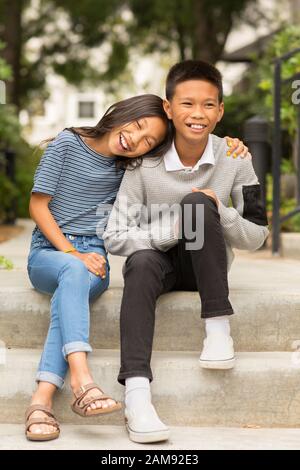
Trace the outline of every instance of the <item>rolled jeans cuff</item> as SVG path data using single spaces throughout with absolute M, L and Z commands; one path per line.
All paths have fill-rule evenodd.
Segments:
M 92 348 L 91 347 L 88 343 L 77 341 L 78 342 L 73 342 L 65 344 L 62 349 L 62 352 L 64 356 L 65 360 L 68 355 L 75 352 L 92 352 Z
M 55 385 L 58 389 L 62 389 L 64 385 L 64 379 L 57 375 L 51 372 L 47 371 L 38 371 L 37 375 L 36 376 L 36 382 L 47 382 L 52 384 Z

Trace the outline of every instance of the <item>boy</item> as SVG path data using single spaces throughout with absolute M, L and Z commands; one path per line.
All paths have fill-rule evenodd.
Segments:
M 261 201 L 259 184 L 249 159 L 234 160 L 225 157 L 226 141 L 212 134 L 224 111 L 221 73 L 214 67 L 206 62 L 189 60 L 176 64 L 170 69 L 166 83 L 166 98 L 164 105 L 168 118 L 173 120 L 175 130 L 173 146 L 162 159 L 144 161 L 143 166 L 125 174 L 104 237 L 106 248 L 113 254 L 128 256 L 124 271 L 124 290 L 121 309 L 121 366 L 118 381 L 126 385 L 125 398 L 125 414 L 130 438 L 137 442 L 152 442 L 168 439 L 169 429 L 161 422 L 151 402 L 150 384 L 152 377 L 150 365 L 154 327 L 156 299 L 163 293 L 173 290 L 190 290 L 199 292 L 202 305 L 201 317 L 205 319 L 206 336 L 199 363 L 204 368 L 228 369 L 233 367 L 235 359 L 232 339 L 230 333 L 229 316 L 234 313 L 228 297 L 228 285 L 227 272 L 233 259 L 232 248 L 256 250 L 263 244 L 268 234 L 266 213 Z M 233 207 L 227 207 L 231 197 Z

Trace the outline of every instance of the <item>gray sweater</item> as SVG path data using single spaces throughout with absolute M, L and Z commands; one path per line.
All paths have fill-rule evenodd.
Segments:
M 175 219 L 171 209 L 173 205 L 179 204 L 185 195 L 191 192 L 192 187 L 203 189 L 208 188 L 214 191 L 220 201 L 219 208 L 220 219 L 226 244 L 228 270 L 233 260 L 232 248 L 251 250 L 256 250 L 263 244 L 268 234 L 267 221 L 265 211 L 261 201 L 259 183 L 250 160 L 238 158 L 234 159 L 226 156 L 227 145 L 226 140 L 213 135 L 213 150 L 215 161 L 215 166 L 207 164 L 200 166 L 198 170 L 193 172 L 177 171 L 167 172 L 162 158 L 144 160 L 143 165 L 134 170 L 127 170 L 124 176 L 103 237 L 106 248 L 110 253 L 122 256 L 128 256 L 136 251 L 144 249 L 153 249 L 166 251 L 178 243 Z M 162 211 L 168 216 L 165 220 L 162 216 Z M 231 199 L 233 207 L 228 207 Z M 160 220 L 169 221 L 162 224 Z

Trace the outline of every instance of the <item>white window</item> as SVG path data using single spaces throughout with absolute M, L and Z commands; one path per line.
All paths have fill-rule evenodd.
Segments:
M 92 101 L 79 101 L 78 106 L 78 117 L 81 118 L 94 118 L 95 116 L 95 103 Z

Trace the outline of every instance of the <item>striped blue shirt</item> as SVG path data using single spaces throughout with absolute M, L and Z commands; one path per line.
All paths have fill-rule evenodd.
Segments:
M 106 157 L 98 153 L 85 144 L 81 137 L 66 130 L 60 133 L 47 147 L 36 170 L 32 192 L 44 193 L 53 196 L 48 207 L 63 233 L 78 235 L 93 235 L 102 233 L 106 225 L 111 207 L 115 200 L 124 173 L 123 169 L 116 169 L 115 158 Z

